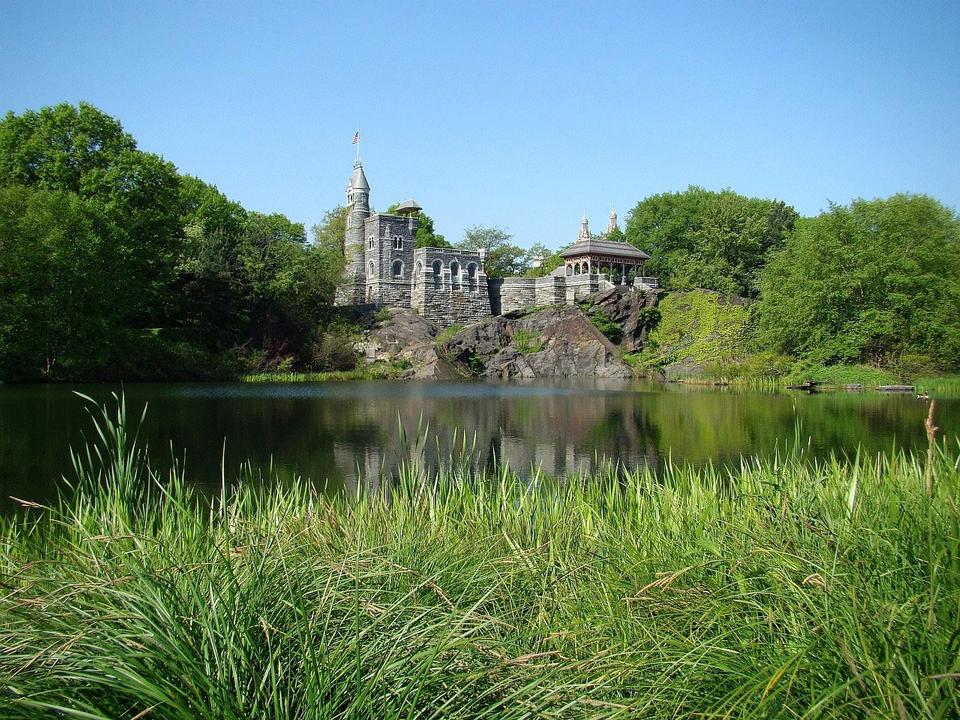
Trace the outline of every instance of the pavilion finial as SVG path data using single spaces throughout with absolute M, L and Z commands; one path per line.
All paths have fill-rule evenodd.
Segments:
M 583 240 L 590 240 L 590 235 L 588 223 L 588 219 L 585 213 L 581 221 L 580 232 L 578 236 L 578 241 Z
M 607 231 L 608 234 L 618 229 L 618 223 L 616 209 L 612 209 L 609 217 L 609 221 Z

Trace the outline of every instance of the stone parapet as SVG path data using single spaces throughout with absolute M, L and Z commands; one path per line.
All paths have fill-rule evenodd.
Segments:
M 413 309 L 425 318 L 444 326 L 477 322 L 491 315 L 490 298 L 486 274 L 484 274 L 479 252 L 456 249 L 421 248 L 414 250 L 412 286 L 410 296 Z

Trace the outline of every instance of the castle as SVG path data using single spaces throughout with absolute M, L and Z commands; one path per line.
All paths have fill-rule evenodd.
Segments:
M 587 219 L 583 218 L 577 241 L 562 253 L 564 264 L 545 277 L 488 278 L 485 272 L 483 252 L 454 248 L 415 248 L 420 207 L 412 200 L 401 203 L 394 214 L 370 213 L 370 187 L 358 157 L 346 191 L 349 208 L 343 246 L 346 264 L 336 291 L 335 304 L 342 306 L 372 305 L 410 308 L 425 318 L 443 326 L 474 323 L 490 316 L 523 310 L 532 306 L 555 304 L 572 304 L 592 293 L 619 284 L 643 291 L 656 286 L 656 279 L 643 276 L 644 265 L 650 256 L 627 243 L 594 238 L 590 234 Z M 616 228 L 616 215 L 612 212 L 609 230 Z

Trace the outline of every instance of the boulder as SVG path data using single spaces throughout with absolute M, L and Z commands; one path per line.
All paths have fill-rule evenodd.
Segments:
M 607 318 L 621 326 L 623 333 L 620 345 L 625 352 L 637 352 L 643 348 L 649 331 L 655 323 L 656 318 L 646 311 L 657 306 L 662 292 L 655 289 L 644 293 L 632 290 L 624 286 L 615 286 L 588 296 L 584 299 L 584 305 L 590 311 L 598 311 L 604 314 Z
M 518 318 L 496 317 L 468 327 L 440 346 L 440 354 L 448 359 L 465 374 L 499 378 L 569 377 L 585 376 L 609 378 L 628 378 L 632 376 L 630 368 L 619 359 L 615 346 L 600 332 L 577 306 L 554 306 Z

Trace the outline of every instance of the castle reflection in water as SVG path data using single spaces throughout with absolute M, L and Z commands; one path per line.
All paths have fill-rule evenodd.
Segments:
M 924 419 L 927 406 L 911 397 L 839 393 L 808 396 L 795 394 L 592 380 L 588 382 L 520 383 L 382 381 L 292 384 L 132 384 L 122 389 L 133 417 L 149 402 L 149 409 L 139 437 L 141 446 L 149 445 L 152 467 L 162 470 L 174 457 L 185 462 L 189 482 L 218 493 L 222 481 L 246 476 L 279 478 L 282 482 L 310 482 L 330 490 L 380 487 L 394 479 L 399 462 L 422 462 L 431 468 L 450 460 L 488 469 L 506 461 L 522 477 L 529 477 L 532 467 L 554 476 L 587 473 L 605 459 L 630 469 L 646 466 L 657 472 L 669 460 L 696 465 L 738 466 L 743 456 L 782 454 L 799 437 L 810 456 L 883 450 L 894 446 L 925 449 Z M 66 386 L 2 386 L 0 396 L 0 498 L 12 496 L 43 502 L 56 497 L 59 477 L 73 477 L 67 447 L 82 447 L 91 429 L 83 403 Z M 938 401 L 938 423 L 953 448 L 960 426 L 960 399 Z M 112 386 L 87 386 L 82 392 L 110 405 Z

